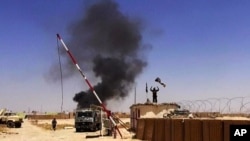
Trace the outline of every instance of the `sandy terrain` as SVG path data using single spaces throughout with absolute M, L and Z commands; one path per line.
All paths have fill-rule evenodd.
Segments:
M 127 138 L 125 139 L 121 139 L 119 135 L 118 134 L 116 140 L 112 137 L 107 137 L 107 136 L 95 138 L 86 138 L 86 136 L 91 136 L 100 135 L 100 131 L 94 132 L 86 132 L 76 133 L 74 128 L 64 129 L 54 131 L 50 130 L 46 130 L 31 124 L 31 122 L 25 119 L 23 125 L 22 123 L 22 128 L 18 128 L 8 129 L 7 133 L 0 133 L 0 140 L 3 141 L 75 141 L 84 140 L 99 141 L 120 140 L 131 141 L 129 140 L 138 141 L 140 140 L 132 139 L 131 138 L 133 134 L 126 131 L 122 129 L 120 129 L 124 138 Z M 58 120 L 58 124 L 72 124 L 73 126 L 74 121 L 75 120 L 71 119 L 69 120 Z M 48 120 L 39 120 L 38 123 L 48 123 L 48 124 L 52 121 Z

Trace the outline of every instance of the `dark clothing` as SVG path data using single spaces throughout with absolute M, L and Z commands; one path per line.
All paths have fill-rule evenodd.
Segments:
M 157 103 L 157 95 L 153 93 L 153 102 Z
M 52 129 L 55 130 L 56 130 L 56 128 L 57 122 L 55 118 L 52 120 Z
M 158 86 L 156 90 L 155 86 L 152 90 L 152 86 L 150 89 L 151 93 L 152 91 L 153 97 L 153 102 L 156 103 L 157 103 L 157 93 L 159 90 Z

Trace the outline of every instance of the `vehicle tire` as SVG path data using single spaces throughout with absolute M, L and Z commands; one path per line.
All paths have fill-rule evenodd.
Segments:
M 100 124 L 98 122 L 95 126 L 95 131 L 96 131 L 100 130 Z
M 76 128 L 76 132 L 80 132 L 80 128 Z
M 98 130 L 101 130 L 102 127 L 101 124 L 98 124 L 97 127 Z
M 7 123 L 7 127 L 12 128 L 16 127 L 15 126 L 15 123 L 11 121 L 8 121 Z
M 112 133 L 111 129 L 108 129 L 108 136 L 112 136 Z
M 91 132 L 95 132 L 96 131 L 96 127 L 94 127 L 90 129 Z
M 15 128 L 21 128 L 21 123 L 15 123 Z

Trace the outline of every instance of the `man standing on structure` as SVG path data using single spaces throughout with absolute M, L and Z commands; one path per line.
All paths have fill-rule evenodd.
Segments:
M 152 92 L 153 96 L 153 103 L 157 103 L 157 93 L 159 90 L 158 86 L 156 90 L 155 86 L 152 90 L 152 86 L 151 85 L 150 91 Z

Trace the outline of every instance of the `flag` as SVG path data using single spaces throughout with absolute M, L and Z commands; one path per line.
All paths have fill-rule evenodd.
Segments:
M 148 89 L 147 84 L 146 82 L 146 93 L 148 93 Z

